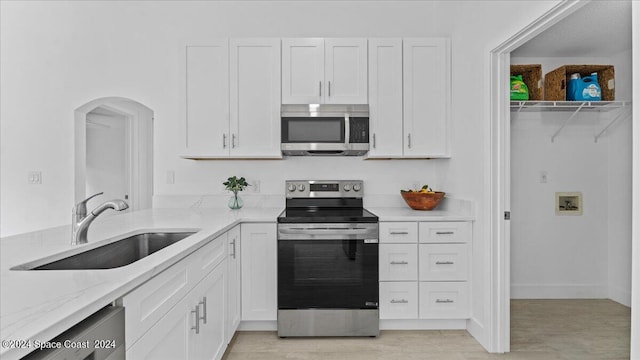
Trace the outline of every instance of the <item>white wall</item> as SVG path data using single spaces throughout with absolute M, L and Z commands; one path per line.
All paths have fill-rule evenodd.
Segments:
M 572 120 L 552 144 L 550 138 L 571 113 L 512 113 L 512 161 L 511 284 L 512 298 L 611 298 L 626 305 L 630 304 L 631 250 L 631 200 L 629 196 L 631 189 L 631 140 L 629 120 L 618 122 L 596 143 L 593 138 L 616 116 L 617 112 L 598 114 L 582 114 Z M 616 100 L 631 100 L 631 52 L 626 51 L 606 58 L 512 58 L 512 64 L 542 64 L 544 74 L 564 64 L 613 64 L 616 71 Z M 555 192 L 566 192 L 579 191 L 583 193 L 584 214 L 580 216 L 555 216 Z M 548 183 L 540 183 L 540 174 L 544 170 L 548 175 Z
M 632 192 L 632 274 L 631 337 L 631 348 L 630 359 L 636 359 L 640 358 L 640 275 L 640 233 L 640 192 L 640 125 L 640 111 L 635 110 L 633 114 L 632 122 L 637 125 L 632 128 L 633 136 L 633 160 L 632 169 L 633 173 Z M 636 105 L 640 103 L 640 61 L 634 61 L 632 65 L 633 81 L 633 101 Z M 640 2 L 632 2 L 632 34 L 640 34 Z M 640 36 L 633 36 L 632 54 L 635 59 L 640 58 Z
M 125 194 L 129 194 L 129 181 L 128 140 L 128 122 L 126 117 L 121 115 L 106 116 L 93 113 L 88 113 L 87 117 L 86 140 L 86 197 L 101 192 L 105 192 L 102 196 L 89 200 L 86 207 L 91 210 L 104 201 L 112 199 L 124 199 Z M 113 213 L 108 211 L 105 215 Z
M 2 1 L 0 24 L 1 173 L 1 235 L 7 235 L 69 223 L 69 209 L 73 204 L 73 109 L 94 99 L 107 96 L 130 97 L 154 110 L 154 192 L 161 195 L 219 192 L 221 181 L 233 173 L 261 180 L 262 193 L 281 195 L 283 179 L 306 177 L 355 177 L 365 179 L 369 194 L 396 194 L 399 188 L 410 186 L 417 181 L 432 184 L 453 196 L 485 204 L 490 200 L 487 188 L 490 132 L 488 55 L 491 50 L 548 10 L 560 1 L 225 1 L 172 1 L 82 2 L 76 1 L 10 2 Z M 180 158 L 185 110 L 185 45 L 207 44 L 210 39 L 222 37 L 399 37 L 447 36 L 452 38 L 452 159 L 425 161 L 365 161 L 345 158 L 291 159 L 280 161 L 193 161 Z M 489 335 L 486 322 L 489 311 L 488 272 L 490 249 L 487 237 L 489 214 L 481 211 L 474 226 L 472 309 L 475 336 L 486 345 Z M 44 181 L 42 185 L 27 185 L 28 170 L 42 170 Z M 175 185 L 165 184 L 167 170 L 175 170 Z
M 630 195 L 632 191 L 632 128 L 631 113 L 627 112 L 624 118 L 613 124 L 607 132 L 608 140 L 608 222 L 607 226 L 608 234 L 608 297 L 627 306 L 631 306 L 632 240 L 632 199 Z M 632 54 L 630 50 L 611 57 L 613 62 L 616 66 L 616 93 L 619 100 L 632 101 Z

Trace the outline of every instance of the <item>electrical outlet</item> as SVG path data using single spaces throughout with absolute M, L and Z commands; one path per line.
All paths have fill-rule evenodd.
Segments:
M 28 183 L 31 184 L 42 184 L 42 172 L 40 171 L 31 171 L 29 172 L 28 173 Z
M 250 187 L 253 193 L 260 193 L 260 185 L 261 185 L 259 180 L 255 180 L 249 184 L 251 184 L 251 187 Z
M 166 174 L 166 183 L 169 184 L 174 184 L 175 182 L 175 172 L 172 170 L 168 170 Z

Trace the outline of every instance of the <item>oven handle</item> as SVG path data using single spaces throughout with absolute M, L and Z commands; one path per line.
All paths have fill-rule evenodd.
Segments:
M 338 235 L 336 236 L 345 235 L 349 236 L 358 235 L 370 235 L 373 231 L 369 228 L 353 228 L 349 229 L 343 228 L 318 227 L 316 228 L 295 228 L 279 229 L 278 232 L 282 234 L 305 235 Z

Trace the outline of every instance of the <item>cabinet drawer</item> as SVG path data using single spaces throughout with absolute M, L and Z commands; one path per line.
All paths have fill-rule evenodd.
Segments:
M 199 281 L 224 260 L 226 254 L 224 250 L 226 245 L 226 234 L 223 234 L 224 239 L 216 238 L 179 262 L 173 265 L 123 297 L 122 301 L 125 308 L 125 341 L 127 349 L 131 346 L 149 329 L 157 322 L 193 288 Z
M 468 282 L 419 282 L 419 294 L 420 300 L 419 313 L 420 319 L 464 319 L 469 317 L 469 309 L 468 286 Z
M 380 297 L 380 319 L 414 319 L 418 318 L 418 282 L 381 282 L 379 287 Z
M 379 229 L 380 243 L 417 243 L 418 235 L 418 224 L 415 222 L 381 222 L 379 225 Z
M 421 222 L 419 225 L 419 239 L 420 243 L 458 243 L 469 242 L 471 235 L 471 229 L 470 222 Z
M 379 281 L 409 281 L 418 279 L 418 244 L 379 244 Z
M 468 244 L 419 244 L 419 256 L 420 266 L 419 277 L 420 281 L 462 281 L 467 280 L 468 258 Z

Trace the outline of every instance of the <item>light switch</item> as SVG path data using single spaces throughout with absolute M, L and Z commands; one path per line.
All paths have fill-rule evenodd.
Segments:
M 172 170 L 168 170 L 166 174 L 166 183 L 169 184 L 174 184 L 175 182 L 175 172 Z
M 31 184 L 42 184 L 42 175 L 41 171 L 31 171 L 29 172 L 28 173 L 28 183 Z

